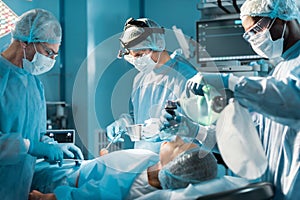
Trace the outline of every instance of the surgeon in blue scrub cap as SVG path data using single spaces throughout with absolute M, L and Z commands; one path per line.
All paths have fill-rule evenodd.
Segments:
M 245 30 L 244 38 L 248 41 L 256 53 L 267 59 L 276 59 L 280 61 L 271 74 L 267 77 L 238 77 L 231 75 L 223 75 L 223 83 L 234 92 L 234 97 L 241 105 L 246 107 L 253 111 L 257 112 L 259 117 L 257 122 L 258 126 L 259 135 L 268 159 L 268 168 L 261 180 L 272 182 L 276 188 L 275 191 L 275 199 L 281 200 L 284 199 L 291 200 L 300 199 L 300 111 L 300 23 L 300 14 L 296 4 L 295 0 L 246 0 L 242 6 L 240 15 L 242 20 L 242 24 Z M 192 80 L 190 84 L 201 84 L 201 82 Z
M 109 140 L 115 142 L 125 142 L 121 136 L 126 130 L 126 126 L 134 124 L 144 124 L 146 120 L 155 118 L 159 119 L 161 111 L 165 106 L 167 100 L 174 100 L 179 98 L 183 92 L 185 87 L 186 81 L 198 72 L 195 68 L 181 57 L 177 56 L 171 57 L 166 49 L 165 36 L 165 29 L 152 19 L 146 18 L 138 18 L 140 19 L 129 18 L 124 25 L 124 30 L 120 39 L 120 43 L 123 49 L 120 53 L 119 57 L 123 58 L 135 67 L 139 72 L 134 79 L 131 96 L 132 109 L 133 117 L 127 114 L 122 114 L 120 118 L 116 120 L 107 127 L 107 135 Z M 154 130 L 154 135 L 148 134 L 147 141 L 144 140 L 135 142 L 134 147 L 136 148 L 149 149 L 155 152 L 159 151 L 161 140 Z
M 69 157 L 83 159 L 82 151 L 73 144 L 59 144 L 55 141 L 44 135 L 46 132 L 46 106 L 43 85 L 35 75 L 39 75 L 51 70 L 55 63 L 61 41 L 62 33 L 61 27 L 57 19 L 48 11 L 41 9 L 34 9 L 25 13 L 19 17 L 12 32 L 12 41 L 9 47 L 1 53 L 0 60 L 0 161 L 0 182 L 3 184 L 0 189 L 1 199 L 27 199 L 34 168 L 36 158 L 44 158 L 50 162 L 57 162 L 62 163 L 64 154 Z

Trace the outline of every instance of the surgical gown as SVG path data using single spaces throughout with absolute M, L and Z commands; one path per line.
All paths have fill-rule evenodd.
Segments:
M 276 187 L 276 195 L 275 199 L 286 199 L 293 200 L 300 199 L 300 175 L 299 171 L 300 165 L 300 40 L 282 55 L 283 60 L 278 64 L 273 72 L 271 77 L 258 79 L 254 80 L 250 78 L 243 78 L 235 88 L 235 98 L 243 105 L 261 114 L 257 122 L 258 126 L 259 134 L 261 140 L 268 160 L 268 168 L 262 179 L 273 183 Z
M 43 87 L 40 81 L 34 76 L 22 69 L 12 64 L 0 55 L 0 151 L 0 182 L 4 184 L 0 188 L 1 199 L 26 199 L 29 191 L 35 163 L 35 158 L 28 154 L 27 155 L 28 148 L 25 144 L 23 139 L 28 139 L 31 141 L 38 141 L 41 137 L 41 133 L 46 133 L 46 107 Z
M 144 173 L 147 168 L 155 164 L 159 161 L 159 155 L 147 150 L 143 150 L 130 149 L 126 150 L 116 151 L 92 160 L 83 161 L 80 167 L 70 167 L 66 166 L 58 167 L 58 165 L 49 165 L 49 163 L 41 163 L 37 164 L 36 171 L 33 181 L 32 188 L 45 193 L 54 192 L 58 200 L 62 199 L 65 200 L 102 199 L 115 199 L 113 200 L 129 198 L 129 190 L 137 190 L 136 193 L 143 191 L 144 194 L 157 190 L 153 188 L 145 190 L 147 188 L 133 188 L 132 186 L 136 179 L 140 174 Z M 146 181 L 145 186 L 148 181 L 144 179 Z M 78 184 L 76 185 L 76 180 Z
M 197 71 L 193 66 L 183 62 L 178 58 L 180 57 L 175 56 L 166 63 L 159 68 L 155 69 L 149 73 L 145 74 L 140 72 L 134 79 L 133 88 L 131 96 L 132 104 L 133 108 L 134 122 L 137 124 L 142 124 L 150 118 L 160 118 L 161 112 L 164 108 L 167 100 L 176 100 L 180 98 L 182 94 L 185 90 L 185 85 L 187 80 L 195 75 Z M 149 149 L 155 152 L 159 151 L 160 144 L 158 136 L 153 138 L 152 142 L 142 141 L 135 142 L 135 148 L 142 148 Z

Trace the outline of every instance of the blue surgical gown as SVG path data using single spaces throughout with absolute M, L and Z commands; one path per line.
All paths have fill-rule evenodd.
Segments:
M 175 56 L 159 68 L 155 69 L 149 73 L 141 73 L 137 74 L 134 80 L 133 84 L 133 88 L 131 96 L 132 104 L 133 108 L 134 122 L 137 124 L 142 124 L 150 118 L 160 118 L 161 112 L 164 108 L 167 100 L 176 100 L 180 98 L 182 94 L 185 90 L 186 81 L 195 75 L 197 71 L 193 66 L 183 62 Z M 160 141 L 157 135 L 155 140 L 153 137 L 152 142 L 140 141 L 135 143 L 135 148 L 142 148 L 149 149 L 155 152 L 158 152 L 160 146 L 159 142 L 153 142 L 155 141 Z
M 31 180 L 33 175 L 33 171 L 35 162 L 35 158 L 27 154 L 28 147 L 24 143 L 24 139 L 29 139 L 31 142 L 40 140 L 42 134 L 46 132 L 46 105 L 44 95 L 44 90 L 41 82 L 34 76 L 22 69 L 14 65 L 1 56 L 0 57 L 0 150 L 0 182 L 5 184 L 0 188 L 1 199 L 22 199 L 28 195 Z M 13 194 L 13 198 L 9 196 Z
M 65 166 L 59 167 L 56 165 L 49 165 L 49 163 L 41 163 L 37 164 L 36 172 L 33 181 L 32 189 L 37 189 L 44 193 L 54 192 L 57 199 L 70 200 L 101 199 L 111 199 L 115 200 L 120 199 L 125 199 L 129 193 L 130 190 L 135 189 L 131 187 L 136 178 L 150 166 L 156 164 L 159 160 L 158 154 L 151 152 L 153 151 L 138 149 L 140 150 L 132 149 L 115 151 L 101 157 L 91 160 L 83 161 L 80 167 Z M 76 187 L 76 180 L 78 184 Z
M 282 55 L 283 60 L 277 65 L 270 77 L 264 78 L 243 78 L 235 88 L 235 98 L 243 105 L 260 114 L 258 121 L 258 125 L 259 135 L 268 159 L 268 168 L 265 174 L 261 179 L 272 182 L 276 187 L 276 195 L 275 199 L 286 199 L 293 200 L 300 199 L 300 175 L 299 171 L 300 165 L 300 40 Z

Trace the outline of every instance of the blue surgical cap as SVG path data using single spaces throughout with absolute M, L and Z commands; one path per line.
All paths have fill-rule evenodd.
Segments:
M 14 28 L 11 32 L 14 39 L 30 43 L 33 42 L 44 42 L 52 44 L 58 44 L 61 42 L 62 34 L 61 26 L 59 22 L 51 12 L 41 9 L 34 9 L 29 11 L 28 11 L 21 15 L 15 24 Z
M 279 18 L 286 21 L 297 19 L 300 24 L 300 14 L 297 6 L 295 0 L 246 0 L 242 6 L 241 9 L 241 14 L 240 12 L 241 19 L 246 16 L 258 16 L 262 17 Z
M 131 47 L 129 49 L 134 50 L 153 49 L 151 50 L 158 51 L 163 51 L 166 47 L 164 34 L 162 33 L 151 33 L 146 39 Z M 123 43 L 127 43 L 135 39 L 140 36 L 144 31 L 145 33 L 145 28 L 143 27 L 135 26 L 131 26 L 127 28 L 125 23 L 124 31 L 120 39 L 122 44 Z M 145 23 L 150 29 L 154 28 L 158 28 L 158 29 L 162 28 L 159 24 L 152 20 L 147 18 L 141 18 L 139 19 L 134 20 L 136 21 L 140 21 Z
M 203 181 L 210 180 L 217 177 L 217 163 L 215 158 L 212 153 L 207 151 L 200 148 L 194 148 L 181 154 L 171 161 L 160 170 L 158 176 L 160 184 L 163 189 L 174 189 L 183 188 L 189 185 L 187 184 L 199 183 Z

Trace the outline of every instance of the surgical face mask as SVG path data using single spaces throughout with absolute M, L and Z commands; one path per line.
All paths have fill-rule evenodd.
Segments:
M 249 38 L 249 41 L 254 51 L 259 55 L 265 58 L 273 59 L 281 56 L 283 51 L 284 38 L 283 38 L 286 26 L 286 24 L 284 24 L 284 28 L 283 30 L 282 37 L 281 38 L 274 41 L 272 39 L 270 32 L 270 28 L 267 29 L 261 32 L 257 33 L 253 35 Z
M 157 63 L 153 61 L 151 57 L 152 53 L 151 51 L 151 53 L 142 55 L 143 56 L 138 57 L 134 57 L 131 55 L 126 55 L 125 54 L 124 59 L 133 65 L 138 70 L 143 73 L 148 73 L 152 71 L 155 67 L 157 64 Z M 160 52 L 159 56 L 158 61 L 159 59 L 161 54 Z
M 36 52 L 32 60 L 32 61 L 27 60 L 26 57 L 25 49 L 24 49 L 23 68 L 28 72 L 34 75 L 40 75 L 47 72 L 52 69 L 56 61 L 56 60 L 46 56 L 38 52 L 37 51 L 34 43 L 34 47 Z

